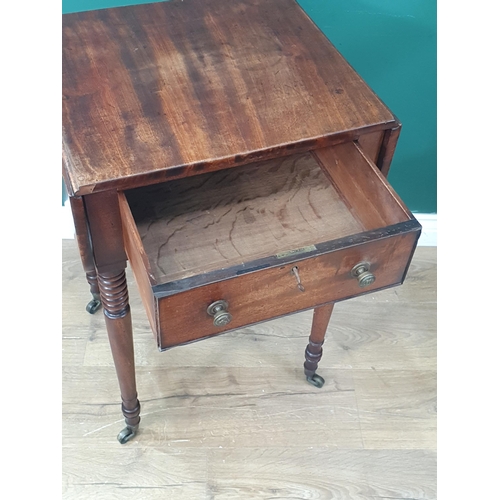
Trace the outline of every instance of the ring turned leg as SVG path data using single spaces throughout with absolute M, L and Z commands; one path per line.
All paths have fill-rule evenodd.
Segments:
M 120 388 L 122 403 L 122 411 L 125 418 L 126 427 L 118 435 L 119 442 L 123 444 L 130 440 L 137 432 L 140 420 L 140 405 L 137 397 L 132 326 L 125 270 L 127 260 L 123 244 L 122 224 L 117 192 L 113 191 L 106 191 L 85 196 L 85 207 L 91 239 L 98 284 L 103 307 L 108 336 Z
M 92 295 L 92 300 L 88 303 L 85 310 L 91 314 L 95 314 L 101 305 L 101 300 L 98 283 L 97 276 L 95 269 L 92 271 L 86 273 L 87 282 L 89 283 L 90 287 L 90 291 Z
M 90 291 L 93 297 L 91 301 L 87 304 L 86 309 L 90 314 L 94 314 L 101 307 L 101 301 L 97 279 L 97 275 L 95 267 L 85 210 L 83 201 L 81 197 L 69 197 L 70 203 L 72 211 L 75 228 L 75 232 L 83 267 L 86 274 L 87 281 L 90 286 Z
M 320 389 L 324 384 L 324 378 L 315 373 L 322 356 L 322 347 L 328 325 L 333 309 L 334 304 L 332 303 L 314 309 L 313 319 L 309 343 L 305 351 L 305 356 L 304 371 L 307 381 Z
M 106 326 L 120 388 L 122 400 L 122 412 L 125 418 L 126 427 L 118 435 L 119 442 L 123 444 L 130 440 L 137 432 L 140 420 L 140 404 L 137 397 L 132 329 L 125 270 L 116 273 L 108 272 L 98 274 L 98 280 L 104 311 Z

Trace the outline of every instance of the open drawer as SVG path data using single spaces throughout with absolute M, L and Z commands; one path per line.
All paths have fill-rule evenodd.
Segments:
M 160 350 L 230 330 L 396 285 L 403 281 L 419 236 L 421 227 L 356 141 L 307 153 L 256 163 L 123 192 L 119 196 L 124 232 L 125 247 Z

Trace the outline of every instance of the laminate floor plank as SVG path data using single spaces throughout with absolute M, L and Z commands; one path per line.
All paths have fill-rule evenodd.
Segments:
M 391 448 L 410 449 L 414 448 L 436 450 L 436 413 L 437 409 L 436 394 L 436 371 L 419 370 L 374 370 L 352 370 L 353 375 L 361 430 L 365 449 L 385 449 L 390 441 Z
M 189 499 L 206 498 L 207 486 L 207 452 L 194 449 L 181 452 L 173 451 L 150 446 L 146 448 L 138 446 L 122 447 L 109 442 L 108 446 L 84 446 L 63 448 L 63 464 L 72 463 L 71 470 L 65 469 L 63 488 L 63 498 L 80 499 L 138 499 Z
M 186 500 L 265 499 L 405 499 L 434 500 L 436 493 L 436 248 L 417 248 L 405 285 L 335 304 L 318 372 L 327 380 L 321 391 L 305 382 L 302 367 L 312 316 L 311 310 L 159 353 L 131 272 L 127 270 L 134 331 L 139 398 L 142 406 L 141 431 L 135 439 L 121 447 L 115 437 L 123 427 L 119 391 L 102 312 L 90 316 L 84 309 L 90 297 L 75 241 L 63 240 L 63 316 L 62 320 L 63 418 L 63 499 L 161 498 Z
M 354 369 L 395 369 L 436 370 L 437 363 L 436 354 L 436 305 L 431 303 L 410 303 L 406 304 L 394 303 L 352 303 L 346 302 L 336 304 L 329 326 L 325 348 L 328 352 L 322 360 L 330 357 L 330 351 L 335 359 L 331 361 L 337 367 L 350 367 Z
M 140 368 L 137 372 L 137 380 L 141 395 L 142 419 L 148 423 L 141 432 L 141 441 L 181 447 L 253 447 L 322 446 L 326 441 L 331 447 L 355 449 L 362 448 L 362 443 L 351 371 L 341 370 L 326 370 L 324 374 L 328 382 L 321 391 L 305 383 L 298 370 L 284 372 L 279 369 L 198 367 L 171 370 Z M 73 442 L 103 439 L 107 442 L 123 428 L 117 386 L 112 367 L 65 369 L 64 376 L 67 381 L 63 394 L 64 437 Z M 320 426 L 321 432 L 311 432 L 311 425 Z
M 435 474 L 432 470 L 435 465 L 435 456 L 433 452 L 406 450 L 333 450 L 325 447 L 305 449 L 256 449 L 242 450 L 234 449 L 212 450 L 208 464 L 209 490 L 213 498 L 218 500 L 257 499 L 308 499 L 329 500 L 333 499 L 352 500 L 395 499 L 430 499 L 436 497 Z
M 436 317 L 435 304 L 400 304 L 382 303 L 362 305 L 353 305 L 347 301 L 336 304 L 327 332 L 321 367 L 370 369 L 374 366 L 381 369 L 436 369 Z M 200 366 L 216 364 L 220 366 L 262 366 L 268 364 L 285 367 L 295 363 L 301 365 L 312 319 L 312 312 L 308 311 L 258 325 L 248 327 L 189 345 L 176 347 L 164 352 L 158 352 L 144 312 L 137 306 L 133 311 L 133 316 L 136 362 L 137 366 Z M 91 341 L 87 343 L 84 358 L 86 366 L 109 365 L 112 359 L 103 320 L 99 331 L 89 337 Z M 91 320 L 88 327 L 92 328 Z

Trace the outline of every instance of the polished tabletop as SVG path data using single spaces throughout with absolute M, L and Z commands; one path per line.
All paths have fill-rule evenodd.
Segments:
M 70 195 L 84 195 L 109 189 L 126 189 L 324 146 L 354 131 L 382 130 L 396 121 L 393 115 L 343 58 L 294 0 L 173 0 L 162 2 L 63 15 L 63 172 Z

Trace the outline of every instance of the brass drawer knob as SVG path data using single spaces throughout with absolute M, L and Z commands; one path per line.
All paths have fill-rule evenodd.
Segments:
M 227 311 L 228 307 L 228 302 L 224 300 L 218 300 L 209 305 L 207 309 L 207 312 L 209 315 L 214 317 L 213 324 L 217 327 L 221 327 L 226 325 L 230 322 L 232 318 L 231 314 Z
M 375 275 L 369 272 L 370 264 L 366 262 L 361 262 L 354 266 L 351 271 L 351 275 L 357 279 L 360 287 L 365 287 L 375 282 Z

